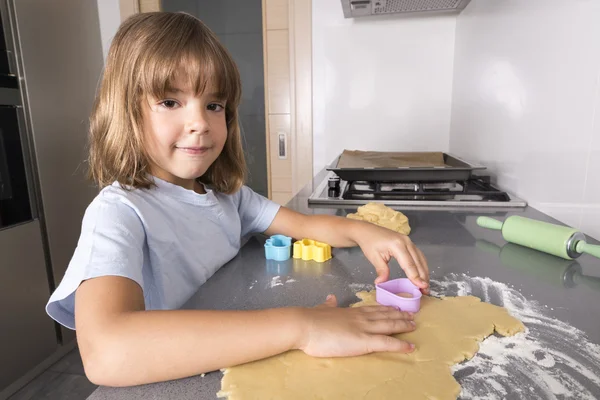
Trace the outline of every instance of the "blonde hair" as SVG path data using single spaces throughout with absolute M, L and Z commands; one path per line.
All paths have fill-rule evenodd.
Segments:
M 213 32 L 195 17 L 184 13 L 155 12 L 134 15 L 122 23 L 111 44 L 99 90 L 90 119 L 89 175 L 101 188 L 117 181 L 123 186 L 138 188 L 151 188 L 154 184 L 149 172 L 149 159 L 144 147 L 141 102 L 149 98 L 164 99 L 166 90 L 172 87 L 176 73 L 183 72 L 183 78 L 198 95 L 209 86 L 214 87 L 221 98 L 226 101 L 227 138 L 222 152 L 199 181 L 211 185 L 215 190 L 225 193 L 233 193 L 243 185 L 246 174 L 246 166 L 242 149 L 238 119 L 238 107 L 241 95 L 241 86 L 239 72 L 228 51 L 222 46 Z

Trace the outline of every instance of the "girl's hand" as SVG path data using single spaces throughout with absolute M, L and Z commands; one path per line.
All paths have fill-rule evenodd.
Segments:
M 337 308 L 336 296 L 330 295 L 323 304 L 314 308 L 302 310 L 305 323 L 298 348 L 309 355 L 317 357 L 328 357 L 355 356 L 374 352 L 391 351 L 404 353 L 413 351 L 414 345 L 387 335 L 413 331 L 415 327 L 412 313 L 402 312 L 392 307 L 380 306 L 370 306 L 351 308 Z
M 396 259 L 403 270 L 412 283 L 419 287 L 424 294 L 429 294 L 429 271 L 426 259 L 421 250 L 417 248 L 408 236 L 396 232 L 373 224 L 360 222 L 363 226 L 359 229 L 360 234 L 353 238 L 363 251 L 366 257 L 374 266 L 378 276 L 375 281 L 375 285 L 389 280 L 389 269 L 388 264 L 392 257 Z

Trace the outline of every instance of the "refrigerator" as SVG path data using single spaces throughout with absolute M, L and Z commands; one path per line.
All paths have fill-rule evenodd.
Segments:
M 45 314 L 45 305 L 50 295 L 63 276 L 77 243 L 84 211 L 98 191 L 86 178 L 86 160 L 88 121 L 103 66 L 102 47 L 96 0 L 0 0 L 0 283 L 0 322 L 2 330 L 0 344 L 0 395 L 16 385 L 29 372 L 75 339 L 74 332 L 58 326 Z

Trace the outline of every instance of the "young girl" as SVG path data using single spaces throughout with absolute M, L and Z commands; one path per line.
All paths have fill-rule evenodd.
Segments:
M 123 23 L 113 40 L 91 120 L 90 176 L 103 188 L 86 210 L 79 242 L 63 280 L 48 302 L 47 313 L 64 326 L 76 330 L 79 347 L 88 378 L 98 385 L 127 386 L 186 377 L 298 349 L 315 357 L 349 356 L 378 351 L 411 351 L 414 346 L 387 335 L 414 330 L 413 316 L 389 307 L 337 308 L 335 297 L 329 296 L 323 305 L 313 308 L 286 308 L 246 311 L 177 310 L 211 275 L 238 253 L 242 236 L 251 233 L 282 234 L 296 238 L 309 237 L 339 247 L 360 246 L 378 272 L 377 283 L 389 278 L 387 262 L 394 256 L 412 281 L 427 293 L 429 277 L 425 258 L 408 237 L 368 223 L 324 215 L 307 216 L 279 206 L 243 186 L 245 170 L 238 121 L 241 82 L 235 64 L 212 32 L 198 20 L 184 13 L 147 13 L 134 16 Z

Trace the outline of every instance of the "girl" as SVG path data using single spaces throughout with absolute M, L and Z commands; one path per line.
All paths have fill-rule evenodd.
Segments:
M 149 13 L 133 16 L 122 24 L 112 42 L 100 88 L 91 117 L 89 166 L 91 177 L 103 188 L 86 210 L 79 242 L 64 278 L 48 302 L 47 313 L 66 327 L 77 330 L 78 345 L 88 378 L 97 385 L 126 386 L 180 378 L 260 359 L 297 348 L 315 357 L 358 355 L 376 351 L 411 351 L 412 345 L 387 335 L 414 330 L 412 315 L 384 306 L 344 309 L 336 307 L 336 298 L 330 295 L 323 305 L 313 308 L 287 308 L 247 311 L 176 310 L 220 267 L 237 254 L 242 236 L 254 232 L 313 238 L 336 247 L 360 246 L 378 272 L 377 282 L 385 281 L 389 275 L 387 263 L 392 256 L 398 260 L 408 277 L 426 293 L 429 279 L 425 258 L 408 237 L 371 224 L 333 216 L 306 216 L 276 205 L 243 185 L 245 167 L 240 138 L 237 109 L 240 99 L 240 78 L 234 62 L 210 30 L 194 17 L 181 13 Z

